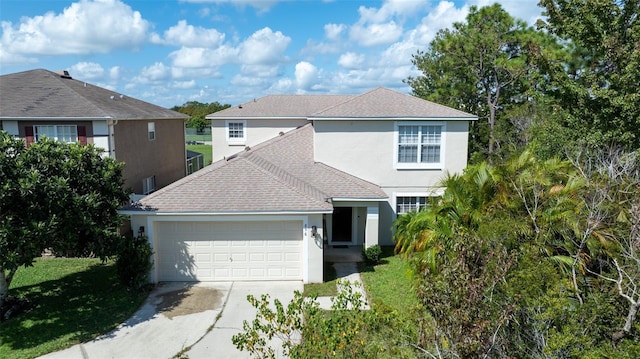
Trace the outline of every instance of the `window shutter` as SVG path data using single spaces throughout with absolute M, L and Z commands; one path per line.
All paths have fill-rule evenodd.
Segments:
M 27 146 L 34 142 L 34 131 L 33 126 L 25 126 L 25 137 Z
M 78 141 L 83 145 L 87 145 L 86 126 L 77 126 Z

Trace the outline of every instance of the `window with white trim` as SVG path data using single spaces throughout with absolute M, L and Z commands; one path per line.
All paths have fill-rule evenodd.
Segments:
M 151 193 L 156 190 L 156 185 L 155 176 L 151 176 L 144 179 L 143 180 L 143 189 L 142 191 L 144 195 Z
M 78 130 L 76 125 L 33 125 L 34 134 L 34 138 L 36 142 L 40 140 L 45 137 L 51 139 L 62 142 L 73 143 L 78 142 Z
M 156 136 L 155 129 L 155 123 L 153 122 L 149 122 L 148 125 L 148 139 L 151 141 L 155 140 Z
M 413 211 L 419 211 L 427 205 L 427 196 L 396 196 L 396 211 L 397 215 L 407 213 Z
M 245 144 L 246 140 L 246 121 L 226 121 L 226 139 L 229 144 Z
M 397 168 L 441 168 L 443 163 L 443 140 L 444 124 L 436 123 L 417 122 L 417 123 L 404 122 L 396 124 L 396 155 L 395 162 Z

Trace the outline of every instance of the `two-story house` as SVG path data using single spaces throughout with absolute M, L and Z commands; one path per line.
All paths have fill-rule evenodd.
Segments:
M 306 282 L 322 282 L 324 251 L 328 247 L 392 245 L 392 224 L 397 215 L 424 206 L 427 197 L 437 195 L 443 190 L 437 184 L 446 174 L 461 172 L 466 166 L 469 121 L 478 119 L 473 115 L 384 88 L 378 88 L 360 95 L 270 95 L 207 116 L 212 122 L 214 164 L 145 198 L 125 212 L 131 216 L 135 228 L 145 226 L 155 253 L 152 280 L 302 280 Z
M 187 170 L 185 140 L 185 127 L 186 115 L 72 78 L 67 71 L 53 72 L 41 69 L 27 71 L 0 76 L 0 129 L 14 136 L 25 139 L 28 144 L 46 137 L 60 141 L 92 144 L 104 150 L 104 154 L 125 163 L 123 174 L 126 188 L 131 188 L 136 198 L 153 192 L 185 176 Z

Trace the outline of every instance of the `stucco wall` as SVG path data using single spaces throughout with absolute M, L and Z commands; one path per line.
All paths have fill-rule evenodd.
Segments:
M 226 120 L 222 119 L 212 120 L 212 132 L 213 154 L 212 158 L 214 162 L 230 156 L 243 150 L 247 146 L 253 146 L 278 136 L 280 132 L 288 132 L 309 122 L 305 119 L 255 119 L 247 120 L 245 129 L 246 133 L 246 143 L 238 145 L 228 145 L 226 138 Z
M 378 185 L 387 193 L 389 200 L 380 204 L 379 227 L 379 244 L 384 245 L 392 245 L 392 224 L 396 217 L 395 210 L 395 193 L 426 193 L 436 190 L 438 183 L 444 176 L 446 172 L 459 173 L 467 166 L 468 121 L 445 121 L 446 132 L 443 133 L 444 141 L 444 167 L 439 169 L 394 169 L 395 144 L 394 137 L 394 121 L 314 121 L 315 135 L 314 143 L 315 151 L 315 160 L 326 164 Z
M 136 195 L 142 193 L 142 179 L 152 176 L 156 176 L 156 189 L 161 188 L 185 176 L 186 170 L 185 125 L 184 120 L 120 120 L 114 127 L 115 156 L 118 161 L 125 162 L 124 175 L 126 188 L 131 188 Z M 155 140 L 148 140 L 148 122 L 155 122 Z

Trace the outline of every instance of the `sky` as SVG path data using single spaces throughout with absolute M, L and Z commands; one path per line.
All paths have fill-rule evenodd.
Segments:
M 150 0 L 0 0 L 0 75 L 41 68 L 53 71 L 66 70 L 74 78 L 161 106 L 169 108 L 191 101 L 236 105 L 270 94 L 360 94 L 381 85 L 408 94 L 411 90 L 402 80 L 421 75 L 412 64 L 412 56 L 419 51 L 425 51 L 439 29 L 451 27 L 454 22 L 464 22 L 470 7 L 490 5 L 496 0 L 332 0 L 186 0 L 172 1 Z M 536 0 L 497 0 L 511 15 L 532 25 L 542 14 Z

